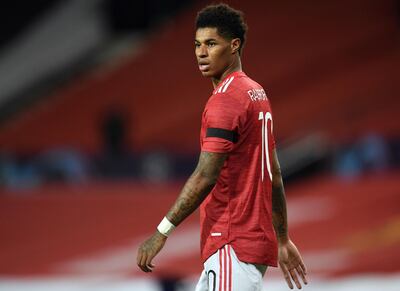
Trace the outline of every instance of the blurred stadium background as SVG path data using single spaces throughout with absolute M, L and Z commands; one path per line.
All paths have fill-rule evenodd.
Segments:
M 135 262 L 137 245 L 153 231 L 195 166 L 199 150 L 199 130 L 202 109 L 211 91 L 211 83 L 201 77 L 195 62 L 193 43 L 195 14 L 207 1 L 42 0 L 38 1 L 7 1 L 0 4 L 1 25 L 0 30 L 0 290 L 139 290 L 143 291 L 192 290 L 201 270 L 197 213 L 184 223 L 167 242 L 167 246 L 156 260 L 156 271 L 150 275 L 139 272 Z M 393 0 L 261 1 L 236 1 L 225 1 L 244 12 L 250 28 L 243 58 L 244 70 L 266 88 L 274 110 L 274 126 L 288 197 L 290 234 L 301 249 L 309 269 L 310 284 L 305 290 L 400 290 L 400 4 Z M 288 290 L 279 271 L 271 268 L 265 277 L 265 290 Z

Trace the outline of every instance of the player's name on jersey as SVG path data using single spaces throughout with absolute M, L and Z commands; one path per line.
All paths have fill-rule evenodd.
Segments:
M 251 100 L 254 101 L 262 101 L 267 100 L 267 96 L 264 90 L 265 89 L 252 89 L 247 91 L 248 95 L 249 94 Z

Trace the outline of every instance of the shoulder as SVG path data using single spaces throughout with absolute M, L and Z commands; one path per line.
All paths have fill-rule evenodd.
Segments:
M 242 102 L 246 103 L 251 101 L 252 92 L 255 90 L 258 91 L 263 90 L 263 87 L 258 83 L 253 80 L 249 77 L 243 72 L 237 72 L 227 77 L 220 85 L 216 87 L 213 93 L 212 97 L 218 97 L 215 95 L 219 95 L 223 98 L 225 98 L 221 96 L 230 96 L 229 100 L 230 99 L 236 99 Z
M 220 92 L 222 93 L 213 94 L 209 99 L 206 105 L 205 110 L 207 112 L 218 112 L 222 113 L 231 112 L 237 112 L 242 110 L 242 108 L 246 107 L 244 102 L 239 98 L 237 98 L 237 95 L 234 95 L 229 92 Z
M 253 103 L 258 103 L 258 101 L 263 101 L 268 100 L 266 93 L 261 85 L 247 76 L 244 72 L 237 72 L 229 76 L 218 85 L 213 92 L 206 105 L 206 109 L 217 108 L 221 110 L 225 110 L 233 108 L 237 111 L 244 111 L 249 110 Z
M 238 96 L 239 96 L 248 103 L 252 103 L 258 101 L 268 101 L 268 98 L 266 93 L 262 85 L 250 78 L 246 76 L 245 76 L 238 81 L 232 88 L 232 94 Z

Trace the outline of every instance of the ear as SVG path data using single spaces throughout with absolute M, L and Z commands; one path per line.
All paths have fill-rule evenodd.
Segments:
M 241 42 L 240 38 L 236 38 L 231 40 L 231 50 L 232 54 L 236 53 L 237 51 L 238 53 L 240 48 Z

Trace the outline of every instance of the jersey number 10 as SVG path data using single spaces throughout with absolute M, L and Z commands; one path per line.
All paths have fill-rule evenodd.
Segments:
M 268 120 L 270 120 L 271 124 L 271 133 L 272 131 L 272 116 L 270 112 L 259 112 L 259 117 L 258 119 L 262 121 L 262 143 L 261 164 L 261 169 L 262 181 L 264 180 L 264 176 L 265 168 L 264 164 L 266 164 L 268 173 L 271 180 L 272 182 L 272 176 L 270 160 L 269 155 L 269 149 L 268 136 L 269 138 L 268 129 Z

